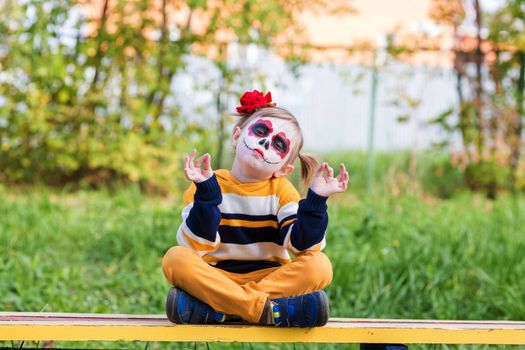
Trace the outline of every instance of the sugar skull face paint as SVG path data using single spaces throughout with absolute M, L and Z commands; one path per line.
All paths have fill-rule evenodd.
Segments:
M 291 145 L 291 136 L 294 135 L 293 126 L 285 120 L 277 118 L 260 118 L 255 120 L 247 126 L 240 136 L 239 144 L 251 153 L 252 157 L 254 157 L 268 165 L 282 166 L 286 161 L 290 153 Z M 241 151 L 238 147 L 238 152 Z

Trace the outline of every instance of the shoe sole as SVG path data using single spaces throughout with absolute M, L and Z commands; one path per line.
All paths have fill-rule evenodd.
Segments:
M 328 298 L 325 292 L 321 290 L 319 292 L 318 290 L 320 297 L 320 305 L 318 313 L 317 321 L 315 325 L 317 327 L 323 326 L 327 324 L 329 317 L 329 305 Z
M 177 305 L 178 297 L 178 292 L 177 288 L 171 288 L 168 294 L 166 302 L 166 312 L 168 319 L 172 322 L 177 324 L 181 324 L 182 322 L 175 311 L 174 306 Z

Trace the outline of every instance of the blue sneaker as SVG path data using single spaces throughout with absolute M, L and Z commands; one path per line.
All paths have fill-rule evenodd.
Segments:
M 329 312 L 328 298 L 325 292 L 322 290 L 294 297 L 273 299 L 271 302 L 272 317 L 274 325 L 278 327 L 299 327 L 303 328 L 310 327 L 318 327 L 327 324 Z
M 166 308 L 167 317 L 172 322 L 178 324 L 201 324 L 220 323 L 225 321 L 227 315 L 215 311 L 210 306 L 180 289 L 176 288 L 171 288 L 167 297 Z

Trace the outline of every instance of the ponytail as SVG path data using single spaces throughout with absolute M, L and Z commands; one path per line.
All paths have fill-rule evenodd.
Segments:
M 314 175 L 316 171 L 319 166 L 319 161 L 312 155 L 308 154 L 304 154 L 298 153 L 298 157 L 300 161 L 301 173 L 301 180 L 304 186 L 308 186 Z

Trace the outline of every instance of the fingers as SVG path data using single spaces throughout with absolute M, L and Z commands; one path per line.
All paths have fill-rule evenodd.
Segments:
M 346 191 L 347 187 L 348 187 L 349 175 L 344 164 L 340 163 L 339 175 L 335 178 L 337 182 L 337 192 L 342 192 Z
M 327 175 L 324 177 L 333 177 L 333 169 L 325 162 L 323 162 L 319 167 L 316 173 L 316 177 L 320 177 L 323 176 L 323 170 L 324 172 L 325 170 Z
M 340 163 L 340 173 L 337 178 L 341 178 L 342 180 L 346 175 L 347 177 L 348 173 L 344 164 L 345 163 Z
M 333 168 L 332 168 L 326 163 L 325 162 L 326 167 L 325 167 L 327 171 L 327 177 L 332 178 L 333 178 L 334 172 Z
M 210 153 L 206 153 L 200 157 L 196 160 L 195 161 L 195 168 L 201 169 L 200 168 L 203 163 L 204 167 L 203 170 L 211 170 L 211 156 L 208 154 Z
M 349 178 L 349 175 L 344 164 L 342 162 L 340 165 L 340 176 L 339 174 L 338 179 L 340 179 L 340 181 L 344 181 L 348 182 Z
M 194 174 L 193 173 L 194 167 L 193 160 L 195 156 L 196 152 L 195 148 L 190 154 L 190 155 L 185 157 L 184 160 L 184 174 L 187 180 L 193 181 Z
M 203 155 L 204 169 L 205 170 L 211 170 L 211 156 L 207 153 Z
M 326 162 L 322 162 L 316 173 L 316 177 L 323 177 L 323 172 L 325 170 L 327 175 L 325 176 L 324 177 L 327 178 L 333 177 L 333 170 Z
M 193 177 L 191 173 L 191 170 L 189 168 L 185 168 L 184 170 L 184 174 L 187 180 L 192 181 L 193 181 Z
M 342 192 L 346 191 L 347 187 L 348 187 L 349 175 L 344 164 L 342 162 L 340 165 L 340 175 L 338 176 L 340 183 L 340 188 Z
M 196 149 L 193 149 L 189 157 L 188 164 L 188 168 L 193 169 L 194 169 L 195 165 L 194 167 L 194 163 L 193 161 L 195 157 L 196 153 Z
M 195 168 L 200 169 L 201 165 L 203 161 L 204 155 L 195 160 Z
M 327 164 L 323 162 L 319 167 L 316 172 L 315 178 L 316 177 L 322 177 L 323 175 L 323 171 L 326 165 Z
M 334 172 L 333 168 L 329 166 L 326 162 L 323 162 L 319 167 L 317 171 L 315 176 L 316 178 L 320 178 L 322 177 L 327 181 L 334 178 Z M 338 181 L 342 181 L 342 175 L 341 174 L 336 178 Z M 342 165 L 344 170 L 343 174 L 344 173 L 346 172 L 346 169 L 344 169 L 344 165 Z M 326 172 L 326 175 L 323 175 L 324 172 Z

